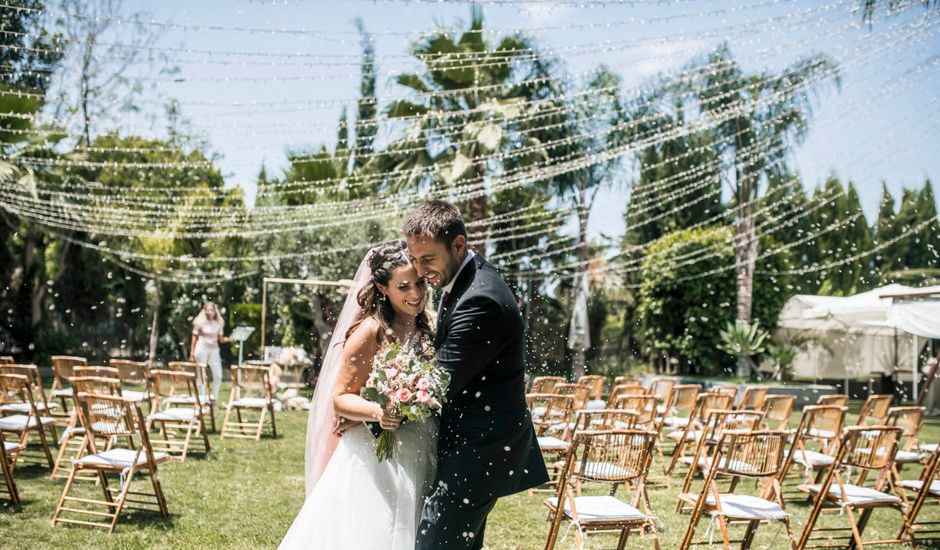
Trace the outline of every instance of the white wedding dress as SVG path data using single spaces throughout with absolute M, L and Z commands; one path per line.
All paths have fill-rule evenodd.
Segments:
M 344 434 L 321 476 L 307 497 L 302 508 L 279 547 L 283 550 L 341 549 L 362 550 L 413 550 L 423 501 L 435 472 L 437 432 L 437 418 L 424 423 L 405 423 L 397 431 L 398 447 L 396 457 L 379 463 L 374 450 L 375 437 L 363 423 L 353 427 Z

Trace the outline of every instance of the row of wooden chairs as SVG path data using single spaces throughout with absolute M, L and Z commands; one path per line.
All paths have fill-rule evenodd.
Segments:
M 55 428 L 58 419 L 44 414 L 59 408 L 57 403 L 47 403 L 38 370 L 34 365 L 0 365 L 0 405 L 5 413 L 20 412 L 24 414 L 0 418 L 0 441 L 3 445 L 4 487 L 8 499 L 17 507 L 20 501 L 13 477 L 13 468 L 26 449 L 30 434 L 38 434 L 39 444 L 53 472 L 52 477 L 67 478 L 66 485 L 53 522 L 90 523 L 75 517 L 86 513 L 94 518 L 106 517 L 113 521 L 107 527 L 112 531 L 125 502 L 134 504 L 133 493 L 126 494 L 127 467 L 138 462 L 127 462 L 121 477 L 122 488 L 116 492 L 109 489 L 102 473 L 129 456 L 128 452 L 146 448 L 151 455 L 135 455 L 154 477 L 157 464 L 173 459 L 185 460 L 193 442 L 201 439 L 203 452 L 210 450 L 206 424 L 207 417 L 212 417 L 213 400 L 207 398 L 202 381 L 207 381 L 204 365 L 181 362 L 171 363 L 168 369 L 148 369 L 142 362 L 132 366 L 142 374 L 131 377 L 121 376 L 131 369 L 114 366 L 89 366 L 75 360 L 67 370 L 57 369 L 56 386 L 63 410 L 70 410 L 57 458 L 52 460 L 49 440 L 56 441 Z M 267 366 L 232 367 L 233 384 L 220 437 L 240 437 L 260 439 L 268 415 L 272 434 L 277 436 L 273 391 Z M 105 488 L 105 502 L 69 496 L 76 479 L 93 479 Z M 90 430 L 89 422 L 98 422 L 101 410 L 124 419 L 122 429 L 100 425 Z M 166 502 L 156 485 L 148 496 L 156 509 L 165 515 Z M 103 513 L 78 507 L 76 503 L 100 505 L 104 502 L 111 510 Z M 128 448 L 114 448 L 118 436 L 127 438 Z M 89 396 L 92 410 L 88 411 L 80 396 Z M 125 403 L 127 407 L 119 416 L 115 402 Z M 14 433 L 16 441 L 2 439 L 3 432 Z M 143 415 L 141 405 L 149 404 L 149 414 Z M 259 413 L 253 421 L 247 417 L 252 411 Z M 132 442 L 146 438 L 144 447 Z M 47 440 L 46 427 L 54 430 Z M 128 388 L 132 382 L 140 389 Z
M 855 426 L 844 429 L 837 438 L 835 455 L 821 482 L 800 486 L 814 498 L 812 511 L 798 539 L 795 535 L 782 491 L 788 462 L 797 447 L 786 448 L 790 433 L 782 430 L 728 429 L 722 433 L 703 457 L 704 480 L 697 492 L 685 487 L 679 496 L 679 509 L 690 509 L 690 519 L 679 548 L 683 550 L 709 541 L 694 539 L 703 516 L 713 518 L 725 549 L 736 543 L 749 549 L 759 525 L 774 522 L 784 524 L 791 550 L 844 544 L 863 549 L 865 544 L 917 543 L 915 536 L 938 532 L 929 530 L 940 523 L 917 522 L 921 508 L 927 502 L 940 503 L 940 482 L 937 478 L 940 450 L 934 449 L 918 479 L 902 480 L 896 471 L 896 452 L 904 429 L 891 426 Z M 593 531 L 620 532 L 617 548 L 623 549 L 631 533 L 648 533 L 655 547 L 659 548 L 657 524 L 647 491 L 656 435 L 650 430 L 616 429 L 578 432 L 565 458 L 557 490 L 544 504 L 548 507 L 550 526 L 545 549 L 555 548 L 562 522 L 570 522 L 578 548 L 584 548 L 586 536 Z M 894 509 L 901 517 L 896 537 L 864 540 L 865 528 L 873 510 L 880 508 Z M 845 513 L 849 526 L 844 528 L 818 527 L 818 519 L 822 513 Z M 848 472 L 865 472 L 876 481 L 873 487 L 851 482 Z M 583 488 L 589 484 L 609 485 L 607 496 L 583 495 Z M 740 524 L 746 527 L 739 540 L 731 540 L 730 526 Z M 754 493 L 741 493 L 747 479 L 756 482 Z M 620 499 L 615 494 L 620 486 L 626 487 L 628 498 Z M 726 418 L 744 413 L 737 411 L 722 411 Z

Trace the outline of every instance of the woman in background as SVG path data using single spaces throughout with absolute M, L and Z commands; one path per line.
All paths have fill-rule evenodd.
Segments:
M 211 371 L 211 395 L 217 399 L 219 395 L 222 377 L 222 371 L 219 344 L 229 342 L 228 338 L 223 335 L 224 329 L 224 323 L 214 302 L 208 300 L 193 321 L 193 327 L 189 361 L 207 364 Z

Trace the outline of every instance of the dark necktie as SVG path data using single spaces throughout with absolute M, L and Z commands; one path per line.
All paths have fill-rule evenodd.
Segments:
M 439 310 L 438 315 L 439 320 L 443 314 L 443 313 L 448 301 L 450 293 L 445 291 L 441 298 Z

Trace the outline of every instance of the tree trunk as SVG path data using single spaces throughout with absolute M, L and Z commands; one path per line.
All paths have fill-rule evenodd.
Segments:
M 149 343 L 148 361 L 152 363 L 156 357 L 159 334 L 159 312 L 161 305 L 161 298 L 159 281 L 155 279 L 154 281 L 156 290 L 155 293 L 155 297 L 152 303 L 152 308 L 153 308 L 151 329 Z
M 746 202 L 739 205 L 739 219 L 735 227 L 734 244 L 734 253 L 737 289 L 737 320 L 741 322 L 750 323 L 752 316 L 753 290 L 753 281 L 758 251 L 758 245 L 753 214 L 753 206 Z
M 587 238 L 587 228 L 589 209 L 586 205 L 587 197 L 587 190 L 581 189 L 581 204 L 578 210 L 579 236 L 579 252 L 580 274 L 585 274 L 588 268 L 587 263 L 590 257 L 590 253 Z M 573 379 L 576 380 L 586 373 L 586 350 L 582 349 L 574 350 L 572 369 Z M 578 293 L 581 289 L 580 280 L 580 275 L 575 286 L 572 302 L 574 304 Z
M 749 380 L 751 376 L 753 363 L 752 359 L 748 356 L 744 355 L 740 355 L 737 359 L 737 369 L 736 376 L 745 380 Z

